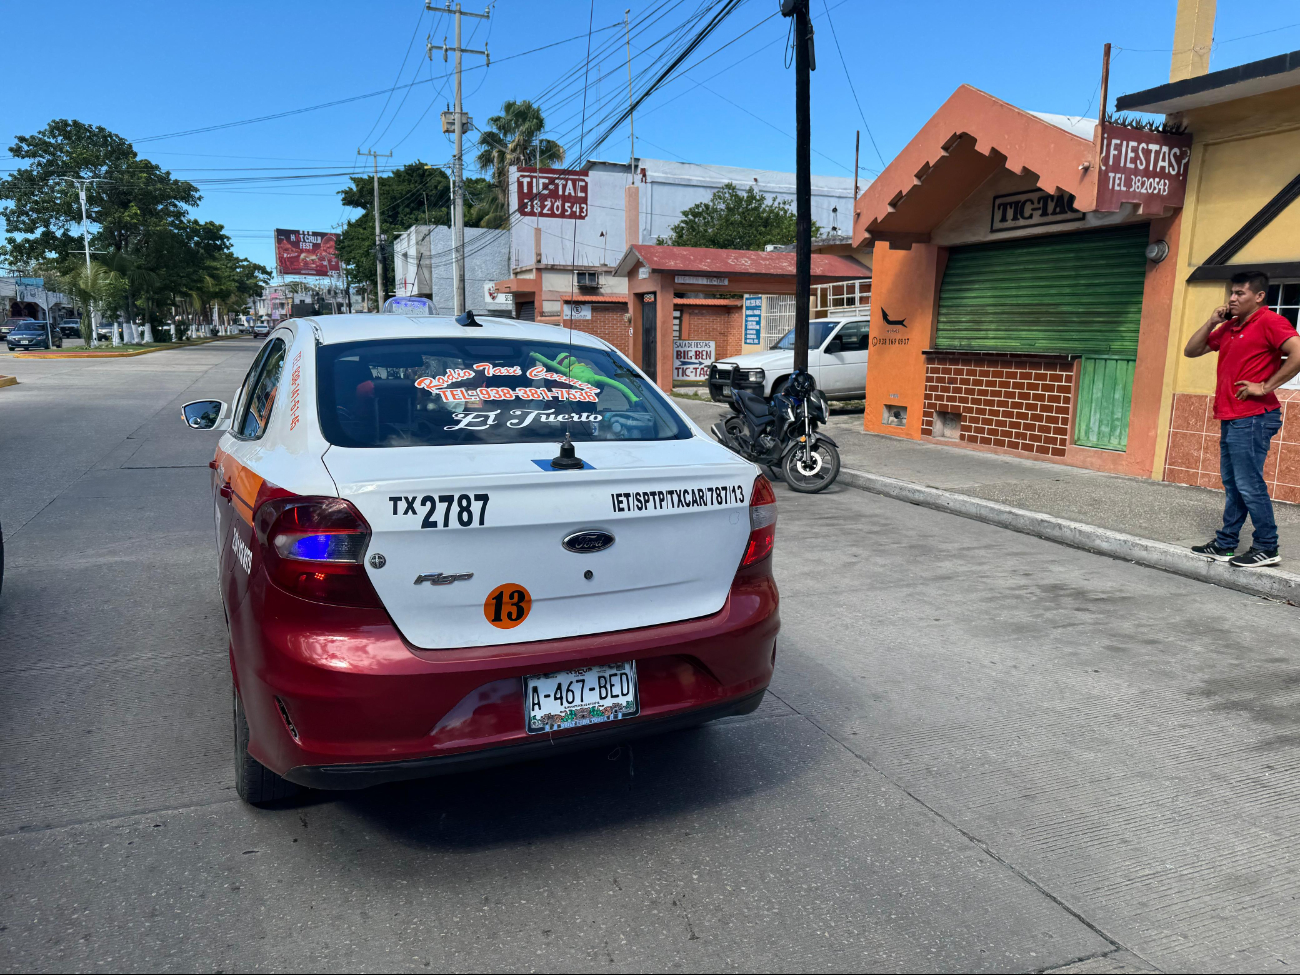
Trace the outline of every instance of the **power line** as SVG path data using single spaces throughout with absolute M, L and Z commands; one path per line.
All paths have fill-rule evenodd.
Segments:
M 375 121 L 364 137 L 360 140 L 360 144 L 365 144 L 384 115 L 391 101 L 392 95 L 401 79 L 420 28 L 423 22 L 425 10 L 422 6 L 419 11 L 419 15 L 402 62 L 394 82 L 394 87 L 389 89 L 388 96 Z M 403 104 L 410 89 L 407 87 L 403 99 Z M 400 113 L 400 104 L 398 109 Z
M 431 79 L 417 81 L 404 85 L 395 85 L 389 88 L 305 107 L 257 117 L 152 136 L 137 138 L 131 141 L 137 144 L 199 134 L 288 117 L 338 106 L 385 95 L 401 89 L 429 83 Z M 498 63 L 526 56 L 576 40 L 585 39 L 586 35 L 582 34 L 497 59 Z M 608 27 L 597 29 L 596 33 L 624 26 L 621 21 Z M 466 70 L 481 70 L 482 66 L 476 65 Z
M 830 13 L 830 9 L 827 0 L 823 0 L 827 22 L 831 29 L 832 36 L 849 86 L 864 126 L 883 167 L 887 165 L 872 133 L 854 86 L 838 38 Z

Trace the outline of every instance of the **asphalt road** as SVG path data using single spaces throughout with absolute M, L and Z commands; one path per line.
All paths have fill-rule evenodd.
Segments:
M 0 622 L 0 962 L 3 970 L 633 970 L 1180 971 L 1278 971 L 1300 969 L 1300 614 L 1294 609 L 843 488 L 810 498 L 780 490 L 776 566 L 784 621 L 772 692 L 756 714 L 617 749 L 358 793 L 313 795 L 271 811 L 246 808 L 233 795 L 225 629 L 216 591 L 206 465 L 215 437 L 183 428 L 176 407 L 187 399 L 231 395 L 257 346 L 248 339 L 119 360 L 0 361 L 22 383 L 0 390 L 0 513 L 8 550 Z

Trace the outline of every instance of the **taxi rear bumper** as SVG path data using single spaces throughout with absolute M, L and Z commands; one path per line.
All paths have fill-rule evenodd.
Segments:
M 754 710 L 772 677 L 779 620 L 779 599 L 768 560 L 737 573 L 721 611 L 707 617 L 623 631 L 500 646 L 430 651 L 408 645 L 383 610 L 356 610 L 311 603 L 280 590 L 259 571 L 247 597 L 231 616 L 231 665 L 250 728 L 249 753 L 269 769 L 294 782 L 321 789 L 355 789 L 372 784 L 504 763 L 673 729 Z M 638 716 L 539 735 L 525 730 L 522 680 L 525 676 L 630 660 L 636 661 L 640 708 Z
M 390 782 L 445 775 L 549 757 L 692 727 L 720 718 L 751 713 L 759 707 L 767 690 L 763 688 L 747 695 L 718 704 L 681 711 L 663 717 L 617 721 L 589 727 L 577 734 L 549 737 L 533 735 L 529 741 L 462 752 L 401 761 L 294 767 L 282 777 L 305 787 L 323 790 L 353 790 Z

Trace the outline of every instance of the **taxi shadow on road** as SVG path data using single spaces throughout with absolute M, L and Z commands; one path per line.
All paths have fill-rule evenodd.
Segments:
M 810 732 L 798 715 L 769 696 L 766 705 L 752 716 L 726 719 L 700 727 L 528 762 L 375 787 L 354 792 L 311 792 L 284 807 L 290 815 L 329 804 L 387 833 L 394 842 L 424 849 L 473 849 L 505 842 L 528 842 L 698 815 L 775 790 L 785 790 L 817 764 L 818 754 L 834 746 L 829 740 Z

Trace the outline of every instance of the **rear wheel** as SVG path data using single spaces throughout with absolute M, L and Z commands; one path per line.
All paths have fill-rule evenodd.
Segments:
M 840 470 L 840 458 L 837 450 L 832 444 L 819 439 L 805 458 L 805 447 L 801 444 L 785 456 L 782 465 L 783 478 L 792 490 L 802 493 L 815 493 L 825 489 L 836 479 Z
M 237 793 L 241 799 L 253 805 L 259 805 L 290 797 L 298 793 L 300 787 L 284 779 L 265 767 L 248 753 L 249 730 L 241 699 L 232 682 L 235 774 Z

